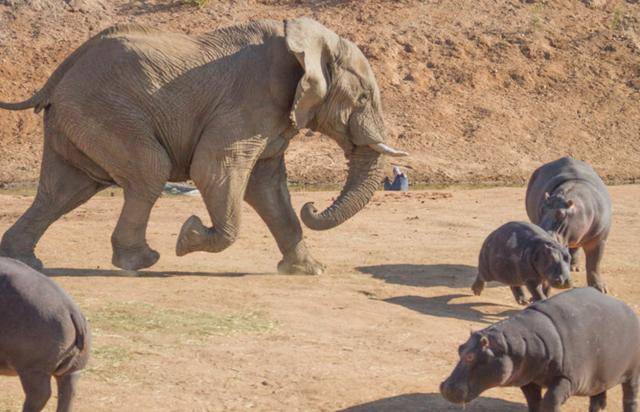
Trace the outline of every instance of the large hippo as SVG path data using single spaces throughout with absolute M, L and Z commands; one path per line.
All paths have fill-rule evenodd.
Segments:
M 70 410 L 80 372 L 86 365 L 89 357 L 90 334 L 86 320 L 77 306 L 65 292 L 50 279 L 21 262 L 7 258 L 0 258 L 0 375 L 18 375 L 26 396 L 23 411 L 39 411 L 43 409 L 51 395 L 51 376 L 56 378 L 58 389 L 58 412 L 64 412 Z
M 567 248 L 557 242 L 546 232 L 541 228 L 529 222 L 508 222 L 491 233 L 484 241 L 479 256 L 478 273 L 476 281 L 472 284 L 472 289 L 475 295 L 480 295 L 485 286 L 485 282 L 492 281 L 499 281 L 510 286 L 517 303 L 524 305 L 529 303 L 524 294 L 523 287 L 524 284 L 531 294 L 533 302 L 548 297 L 550 285 L 556 288 L 565 289 L 571 286 L 570 263 L 570 256 Z
M 472 334 L 468 341 L 459 347 L 460 360 L 452 373 L 441 385 L 441 393 L 448 400 L 455 403 L 468 403 L 488 389 L 495 387 L 520 387 L 525 395 L 530 412 L 559 411 L 562 404 L 572 395 L 591 397 L 589 412 L 596 412 L 606 408 L 606 390 L 622 383 L 624 412 L 636 412 L 640 375 L 640 321 L 632 309 L 621 301 L 600 293 L 592 287 L 574 289 L 535 303 L 512 317 Z M 541 388 L 548 388 L 543 398 Z
M 587 283 L 606 294 L 606 287 L 600 277 L 599 267 L 611 225 L 612 206 L 608 191 L 604 183 L 591 166 L 584 162 L 570 157 L 564 157 L 539 167 L 533 174 L 528 185 L 526 195 L 526 211 L 531 221 L 546 230 L 556 235 L 560 241 L 568 245 L 572 256 L 572 268 L 577 271 L 576 253 L 578 248 L 583 248 L 586 256 Z

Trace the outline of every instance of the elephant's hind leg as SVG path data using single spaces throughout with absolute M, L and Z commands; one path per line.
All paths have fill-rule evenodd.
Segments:
M 35 255 L 34 250 L 37 243 L 48 227 L 59 218 L 85 202 L 106 186 L 97 182 L 80 170 L 70 164 L 50 147 L 45 140 L 38 191 L 32 205 L 4 235 L 0 244 L 0 255 L 18 259 L 37 269 L 42 269 L 42 264 Z
M 149 153 L 139 153 L 136 157 L 140 163 L 137 166 L 137 171 L 128 179 L 116 179 L 119 185 L 123 187 L 124 193 L 124 204 L 117 224 L 111 238 L 113 250 L 112 264 L 124 270 L 137 270 L 149 267 L 156 263 L 159 258 L 159 253 L 150 248 L 146 240 L 146 231 L 151 211 L 163 188 L 171 172 L 171 163 L 166 153 L 159 148 Z
M 259 160 L 252 173 L 244 199 L 252 206 L 265 222 L 274 237 L 283 256 L 278 265 L 278 269 L 281 273 L 294 274 L 306 274 L 319 275 L 325 270 L 325 266 L 313 258 L 308 250 L 303 238 L 301 225 L 291 203 L 290 197 L 286 182 L 286 173 L 284 157 L 280 156 L 275 158 Z

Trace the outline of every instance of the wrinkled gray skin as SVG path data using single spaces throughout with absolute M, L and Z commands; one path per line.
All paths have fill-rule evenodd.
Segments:
M 522 305 L 528 304 L 522 286 L 526 286 L 532 296 L 532 301 L 537 301 L 548 297 L 550 285 L 556 288 L 565 289 L 571 287 L 570 258 L 568 249 L 557 242 L 547 233 L 539 227 L 528 222 L 510 222 L 503 225 L 490 234 L 485 240 L 480 251 L 477 278 L 472 287 L 474 295 L 480 295 L 485 286 L 485 282 L 496 281 L 509 285 L 517 302 Z
M 574 289 L 536 303 L 512 317 L 473 334 L 459 349 L 460 360 L 452 373 L 441 385 L 441 393 L 448 401 L 456 403 L 468 403 L 490 388 L 497 387 L 521 387 L 531 412 L 557 412 L 570 396 L 590 396 L 590 412 L 604 410 L 606 403 L 606 391 L 618 384 L 622 384 L 624 412 L 637 412 L 640 374 L 640 322 L 632 309 L 622 302 L 589 287 Z M 548 388 L 543 397 L 541 388 Z
M 18 258 L 36 268 L 43 266 L 33 253 L 36 243 L 50 224 L 112 183 L 124 188 L 124 207 L 112 236 L 113 264 L 129 271 L 152 266 L 160 255 L 148 246 L 145 235 L 149 214 L 166 181 L 193 180 L 203 196 L 214 227 L 207 227 L 194 215 L 185 222 L 177 240 L 176 253 L 180 256 L 197 251 L 220 252 L 237 240 L 243 199 L 247 201 L 267 224 L 284 256 L 278 267 L 281 272 L 320 274 L 324 268 L 308 251 L 287 189 L 284 151 L 299 128 L 310 128 L 332 137 L 342 147 L 349 162 L 348 176 L 342 191 L 332 205 L 319 214 L 310 202 L 302 208 L 301 219 L 314 231 L 336 227 L 361 210 L 370 200 L 380 180 L 382 153 L 394 156 L 407 155 L 387 146 L 379 92 L 373 72 L 359 48 L 311 19 L 303 18 L 284 21 L 261 21 L 220 29 L 196 38 L 134 25 L 113 26 L 88 41 L 67 58 L 33 97 L 22 103 L 0 103 L 0 108 L 44 110 L 44 152 L 37 196 L 31 207 L 5 234 L 0 245 L 0 255 Z
M 577 253 L 578 248 L 582 248 L 586 256 L 586 268 L 588 285 L 606 293 L 606 286 L 600 276 L 600 264 L 611 225 L 612 206 L 608 191 L 604 183 L 591 166 L 584 162 L 570 157 L 564 157 L 539 167 L 533 174 L 528 184 L 526 196 L 526 210 L 531 221 L 551 233 L 570 248 L 572 259 L 572 270 L 578 270 Z
M 26 396 L 23 411 L 41 411 L 51 396 L 51 376 L 56 378 L 58 390 L 57 412 L 70 411 L 80 373 L 87 363 L 90 349 L 90 333 L 86 320 L 76 305 L 62 289 L 45 276 L 19 261 L 7 258 L 0 258 L 0 375 L 18 375 Z

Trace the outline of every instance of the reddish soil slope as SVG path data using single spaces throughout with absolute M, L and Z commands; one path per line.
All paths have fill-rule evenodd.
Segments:
M 0 0 L 0 100 L 21 100 L 40 87 L 64 57 L 94 33 L 116 22 L 133 21 L 188 33 L 199 33 L 254 18 L 280 19 L 308 14 L 359 44 L 372 63 L 381 87 L 392 144 L 411 151 L 412 156 L 398 163 L 409 168 L 411 179 L 428 183 L 523 183 L 536 165 L 567 153 L 591 162 L 606 179 L 617 182 L 637 181 L 640 174 L 640 6 L 636 0 L 535 1 L 531 0 L 372 1 L 306 0 L 289 1 L 267 0 L 209 1 L 202 8 L 182 1 L 61 0 Z M 41 119 L 31 112 L 0 112 L 0 183 L 36 180 L 41 146 Z M 339 183 L 344 175 L 344 159 L 339 148 L 326 138 L 314 135 L 297 137 L 287 156 L 291 181 L 304 184 Z

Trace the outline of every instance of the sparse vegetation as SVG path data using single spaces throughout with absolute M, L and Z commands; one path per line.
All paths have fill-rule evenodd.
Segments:
M 207 4 L 209 0 L 185 0 L 184 2 L 190 5 L 196 6 L 199 7 L 203 7 Z
M 615 31 L 621 30 L 622 26 L 622 12 L 619 8 L 615 8 L 617 9 L 614 9 L 612 15 L 610 28 Z
M 148 332 L 159 331 L 168 332 L 173 335 L 186 336 L 192 339 L 214 335 L 228 335 L 236 333 L 265 333 L 271 331 L 277 324 L 267 319 L 260 312 L 253 312 L 225 315 L 164 308 L 141 302 L 111 302 L 90 316 L 90 320 L 98 332 L 120 333 L 133 332 Z

